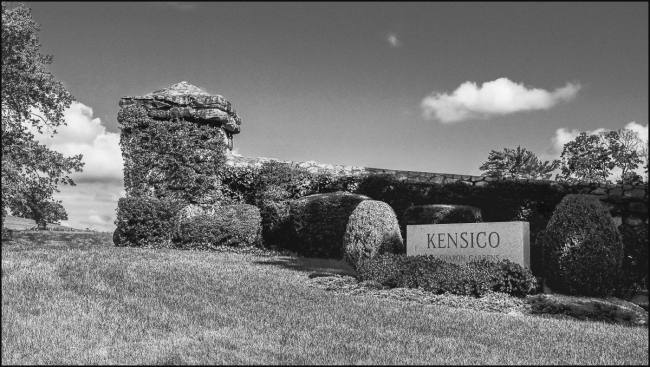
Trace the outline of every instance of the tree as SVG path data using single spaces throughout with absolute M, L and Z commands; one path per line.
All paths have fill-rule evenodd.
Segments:
M 644 171 L 646 175 L 646 182 L 647 184 L 650 180 L 648 175 L 650 163 L 649 156 L 649 141 L 645 141 L 640 150 L 640 155 L 644 161 L 645 163 L 645 167 Z
M 642 182 L 642 177 L 632 170 L 637 169 L 639 164 L 643 162 L 641 152 L 643 142 L 640 138 L 638 133 L 629 129 L 620 129 L 606 134 L 611 152 L 612 158 L 616 166 L 621 168 L 622 172 L 620 177 L 617 181 L 618 184 L 637 184 Z
M 60 201 L 52 201 L 42 197 L 43 191 L 33 191 L 26 194 L 27 200 L 24 202 L 19 202 L 11 208 L 13 215 L 29 219 L 34 219 L 39 228 L 45 228 L 47 222 L 51 223 L 60 224 L 60 220 L 67 220 L 68 216 Z
M 52 197 L 59 184 L 76 185 L 68 175 L 73 171 L 81 171 L 83 166 L 81 154 L 68 158 L 37 143 L 27 128 L 30 124 L 43 134 L 43 127 L 50 129 L 52 135 L 56 134 L 56 127 L 63 124 L 63 111 L 69 107 L 74 98 L 67 92 L 62 84 L 54 79 L 53 75 L 46 70 L 45 65 L 52 63 L 52 56 L 39 54 L 40 44 L 36 33 L 40 30 L 39 25 L 32 19 L 30 9 L 20 2 L 15 8 L 2 1 L 2 67 L 1 72 L 2 90 L 2 204 L 1 202 L 3 223 L 8 209 L 27 215 L 27 209 L 31 210 L 31 216 L 38 218 L 52 209 L 63 210 L 53 218 L 65 216 L 65 211 Z M 40 220 L 40 224 L 44 225 L 44 220 Z
M 589 136 L 583 132 L 575 140 L 565 144 L 562 154 L 562 174 L 557 175 L 557 179 L 570 180 L 578 180 L 603 183 L 610 183 L 609 177 L 612 169 L 618 167 L 622 169 L 621 176 L 617 179 L 616 184 L 638 184 L 642 182 L 642 178 L 634 171 L 643 160 L 643 142 L 637 132 L 627 129 L 620 129 L 615 131 L 603 132 Z
M 550 177 L 552 171 L 558 168 L 560 161 L 558 160 L 541 162 L 534 153 L 518 146 L 516 149 L 506 148 L 502 151 L 498 151 L 492 150 L 488 156 L 488 160 L 478 168 L 485 171 L 481 176 L 496 178 L 514 178 L 519 179 L 523 178 L 538 179 L 546 179 Z
M 609 177 L 611 169 L 615 168 L 615 162 L 611 160 L 611 153 L 608 147 L 607 140 L 603 134 L 589 135 L 583 132 L 575 140 L 565 144 L 561 155 L 562 173 L 557 175 L 556 178 L 562 180 L 578 180 L 603 183 L 608 182 L 607 178 Z

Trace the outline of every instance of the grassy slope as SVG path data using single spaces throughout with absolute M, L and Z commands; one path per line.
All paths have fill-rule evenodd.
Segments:
M 312 266 L 296 266 L 285 258 L 272 258 L 241 254 L 119 248 L 112 247 L 110 234 L 78 235 L 67 233 L 27 234 L 2 245 L 2 361 L 6 364 L 401 364 L 648 364 L 648 328 L 633 328 L 601 323 L 522 317 L 365 297 L 345 296 L 310 287 L 307 275 L 312 271 L 334 271 L 346 273 L 336 262 L 314 262 Z
M 33 228 L 37 226 L 36 222 L 32 219 L 28 219 L 19 217 L 11 216 L 5 216 L 5 228 L 13 230 L 24 230 L 29 228 Z M 51 223 L 47 223 L 47 228 L 50 228 L 60 230 L 79 231 L 83 231 L 83 230 L 59 225 Z

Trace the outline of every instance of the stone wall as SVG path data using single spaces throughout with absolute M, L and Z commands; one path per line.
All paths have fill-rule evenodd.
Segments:
M 442 184 L 460 181 L 469 185 L 480 186 L 488 185 L 497 179 L 478 176 L 412 171 L 393 170 L 377 168 L 323 164 L 312 162 L 284 161 L 272 158 L 253 158 L 240 156 L 226 153 L 227 164 L 233 166 L 261 166 L 263 162 L 275 161 L 291 165 L 295 167 L 302 167 L 313 173 L 330 173 L 342 176 L 358 176 L 372 174 L 389 174 L 413 184 Z M 556 186 L 561 190 L 566 190 L 567 193 L 596 195 L 606 205 L 618 225 L 625 224 L 635 227 L 643 224 L 648 225 L 648 185 L 642 185 L 619 185 L 588 183 L 570 183 L 551 181 L 551 185 Z M 549 181 L 525 180 L 531 183 L 541 182 L 545 183 Z

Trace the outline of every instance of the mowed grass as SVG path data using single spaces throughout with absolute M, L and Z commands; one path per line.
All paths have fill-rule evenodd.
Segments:
M 344 296 L 309 286 L 311 271 L 326 271 L 349 275 L 350 269 L 338 261 L 281 257 L 270 257 L 222 252 L 198 252 L 175 250 L 151 250 L 113 247 L 110 233 L 76 234 L 54 233 L 43 234 L 18 233 L 16 241 L 2 243 L 2 364 L 641 364 L 648 365 L 648 328 L 598 323 L 516 316 L 396 301 L 366 296 Z

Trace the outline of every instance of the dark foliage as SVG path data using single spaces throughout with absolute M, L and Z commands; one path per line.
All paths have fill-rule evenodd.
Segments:
M 421 288 L 427 291 L 439 294 L 447 292 L 454 294 L 480 296 L 490 291 L 497 291 L 519 296 L 532 293 L 536 287 L 536 281 L 530 271 L 506 260 L 499 263 L 491 263 L 484 260 L 461 265 L 446 262 L 430 255 L 409 256 L 390 254 L 384 254 L 360 263 L 357 272 L 360 281 L 372 280 L 389 287 Z
M 117 228 L 114 235 L 114 242 L 116 246 L 144 247 L 149 248 L 165 248 L 170 247 L 175 221 L 175 217 L 183 204 L 179 201 L 144 197 L 128 197 L 119 199 L 118 203 L 116 224 Z
M 255 206 L 244 204 L 226 205 L 221 207 L 213 214 L 204 214 L 181 219 L 178 225 L 178 229 L 174 235 L 174 244 L 175 248 L 205 250 L 213 249 L 222 245 L 236 247 L 249 247 L 261 245 L 261 219 L 259 209 Z
M 217 203 L 222 201 L 221 182 L 226 160 L 223 133 L 219 127 L 208 124 L 180 120 L 166 121 L 157 121 L 150 118 L 143 107 L 130 106 L 119 110 L 118 121 L 123 125 L 120 140 L 124 162 L 124 178 L 127 195 L 134 196 L 151 196 L 159 198 L 171 198 L 180 199 L 186 202 Z
M 648 230 L 647 226 L 632 227 L 624 225 L 618 228 L 622 238 L 624 250 L 624 254 L 619 279 L 619 284 L 617 288 L 616 295 L 626 298 L 632 295 L 635 290 L 648 290 L 648 275 L 649 271 L 648 260 L 648 249 L 649 245 Z
M 290 219 L 290 193 L 286 190 L 279 186 L 271 185 L 255 195 L 255 203 L 259 208 L 261 216 L 263 243 L 266 248 L 280 248 L 294 251 L 293 230 Z
M 46 222 L 55 222 L 68 217 L 60 201 L 53 200 L 54 193 L 59 191 L 58 184 L 76 185 L 69 175 L 74 171 L 81 172 L 83 165 L 81 153 L 70 158 L 39 143 L 26 127 L 30 125 L 36 128 L 38 132 L 54 136 L 59 125 L 65 125 L 64 112 L 74 100 L 61 82 L 57 81 L 47 69 L 47 65 L 52 63 L 53 56 L 41 54 L 38 34 L 40 27 L 32 18 L 31 10 L 23 3 L 12 4 L 3 1 L 1 6 L 2 10 L 1 75 L 2 88 L 1 99 L 1 139 L 2 143 L 1 162 L 2 194 L 0 203 L 3 218 L 8 214 L 7 209 L 11 210 L 13 214 L 31 218 L 35 220 L 40 228 L 44 230 Z
M 293 225 L 294 241 L 295 250 L 299 255 L 307 257 L 342 259 L 344 254 L 343 240 L 349 217 L 360 202 L 370 199 L 365 196 L 347 193 L 331 193 L 312 195 L 292 201 L 290 207 L 290 220 Z
M 402 221 L 404 226 L 411 225 L 434 224 L 465 223 L 473 223 L 482 222 L 481 212 L 477 208 L 463 205 L 432 204 L 434 205 L 421 205 L 410 207 L 404 213 Z
M 606 296 L 614 290 L 621 265 L 623 253 L 623 246 L 621 236 L 611 216 L 604 207 L 599 200 L 589 195 L 572 195 L 565 197 L 557 207 L 546 229 L 539 234 L 537 246 L 541 247 L 543 252 L 543 263 L 546 270 L 545 275 L 549 285 L 553 290 L 570 295 L 591 296 Z
M 498 281 L 492 289 L 498 292 L 506 293 L 517 296 L 524 296 L 533 293 L 537 288 L 537 281 L 532 272 L 519 264 L 505 259 L 498 262 L 493 262 L 483 259 L 470 262 L 470 266 L 477 268 L 486 268 L 490 274 L 497 274 Z

